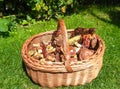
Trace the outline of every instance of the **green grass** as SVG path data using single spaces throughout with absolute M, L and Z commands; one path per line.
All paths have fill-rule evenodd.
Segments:
M 102 6 L 91 6 L 81 11 L 77 14 L 73 14 L 69 16 L 64 17 L 65 22 L 68 29 L 79 27 L 84 27 L 88 28 L 89 27 L 93 27 L 97 29 L 97 34 L 98 34 L 102 37 L 105 42 L 106 48 L 103 61 L 103 66 L 97 78 L 90 83 L 83 86 L 65 87 L 61 87 L 57 89 L 119 89 L 120 87 L 120 6 L 112 6 L 108 7 Z M 18 26 L 17 31 L 13 33 L 11 33 L 9 37 L 4 37 L 6 38 L 0 37 L 0 89 L 42 89 L 41 87 L 35 84 L 27 77 L 22 65 L 21 50 L 22 45 L 26 39 L 27 39 L 31 36 L 38 33 L 47 31 L 51 30 L 56 29 L 57 25 L 57 23 L 56 21 L 52 19 L 53 20 L 47 21 L 39 22 L 35 24 L 28 27 L 22 27 Z

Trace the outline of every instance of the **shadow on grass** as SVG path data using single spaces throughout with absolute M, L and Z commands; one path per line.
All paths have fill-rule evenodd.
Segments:
M 30 77 L 29 76 L 27 72 L 25 63 L 22 61 L 22 66 L 23 70 L 28 78 L 34 83 Z
M 9 36 L 9 32 L 0 32 L 0 36 L 4 37 L 5 38 Z
M 110 20 L 108 20 L 105 18 L 103 18 L 92 12 L 91 11 L 91 15 L 92 15 L 98 19 L 100 19 L 100 20 L 105 22 L 108 23 L 118 26 L 120 29 L 120 10 L 114 9 L 109 11 L 103 12 L 105 13 L 109 16 Z
M 108 12 L 109 16 L 111 20 L 111 22 L 109 23 L 116 25 L 120 28 L 120 10 L 116 10 Z
M 22 61 L 22 66 L 23 70 L 28 78 L 29 78 L 32 83 L 39 86 L 38 84 L 34 82 L 28 74 L 27 72 L 25 63 Z

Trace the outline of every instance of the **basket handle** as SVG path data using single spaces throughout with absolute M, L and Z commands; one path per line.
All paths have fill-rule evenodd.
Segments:
M 73 70 L 70 64 L 70 60 L 66 60 L 65 63 L 65 67 L 68 73 L 69 72 L 73 72 Z
M 56 35 L 55 36 L 57 40 L 58 38 L 57 42 L 61 43 L 59 44 L 62 52 L 63 52 L 64 58 L 63 62 L 64 60 L 65 62 L 65 67 L 68 72 L 72 72 L 73 71 L 70 65 L 70 59 L 69 61 L 70 57 L 70 52 L 69 54 L 70 50 L 70 47 L 68 41 L 68 36 L 65 24 L 63 20 L 62 19 L 58 20 L 58 23 Z

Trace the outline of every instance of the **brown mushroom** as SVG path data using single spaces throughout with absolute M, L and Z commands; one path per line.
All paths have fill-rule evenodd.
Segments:
M 94 51 L 84 47 L 83 46 L 80 50 L 79 57 L 80 60 L 84 60 L 90 57 L 94 54 Z
M 86 47 L 87 48 L 91 47 L 90 46 L 91 36 L 90 34 L 85 34 L 87 35 L 83 35 L 82 40 L 82 45 Z
M 96 46 L 98 41 L 95 34 L 93 34 L 91 39 L 91 43 L 89 44 L 91 44 L 91 48 L 94 49 Z
M 46 46 L 42 41 L 40 44 L 40 45 L 42 49 L 42 53 L 44 57 L 45 59 L 47 55 Z
M 73 33 L 73 36 L 77 35 L 81 35 L 80 34 L 82 35 L 87 34 L 94 34 L 96 30 L 95 28 L 81 28 L 79 27 L 75 29 Z

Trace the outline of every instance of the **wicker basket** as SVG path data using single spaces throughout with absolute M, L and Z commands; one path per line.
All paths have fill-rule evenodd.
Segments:
M 50 41 L 52 37 L 53 31 L 49 31 L 51 32 L 46 32 L 35 35 L 30 38 L 23 44 L 22 53 L 23 62 L 24 62 L 28 75 L 34 82 L 42 86 L 43 87 L 52 87 L 65 86 L 69 86 L 82 85 L 88 83 L 89 83 L 94 79 L 96 78 L 102 66 L 102 62 L 105 46 L 103 41 L 98 35 L 97 38 L 99 41 L 99 46 L 97 50 L 94 55 L 89 58 L 88 59 L 76 62 L 71 62 L 71 64 L 70 65 L 73 71 L 74 72 L 68 72 L 63 62 L 48 62 L 48 64 L 44 65 L 39 64 L 39 60 L 37 60 L 33 58 L 28 55 L 28 51 L 32 45 L 34 43 L 38 43 L 42 41 L 48 42 Z M 68 36 L 70 36 L 72 31 L 73 30 L 68 30 Z

